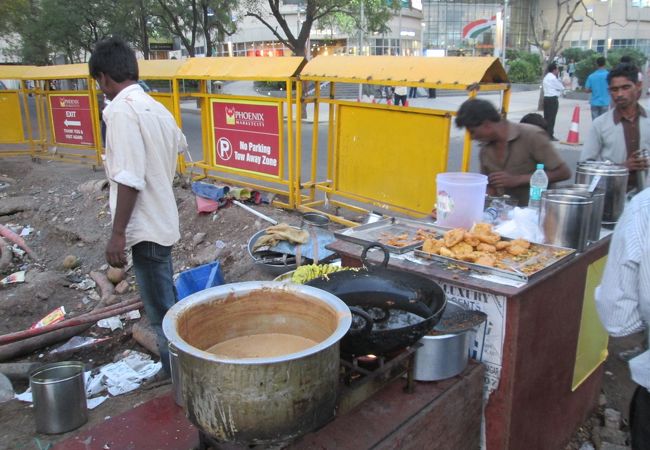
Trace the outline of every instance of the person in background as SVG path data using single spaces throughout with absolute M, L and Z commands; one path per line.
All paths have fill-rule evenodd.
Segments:
M 572 58 L 569 62 L 568 67 L 568 74 L 572 80 L 575 74 L 576 68 L 576 66 L 575 62 Z
M 528 124 L 535 125 L 546 131 L 548 127 L 547 123 L 543 116 L 537 113 L 528 113 L 520 119 L 520 123 L 524 124 Z
M 608 161 L 624 165 L 630 172 L 628 188 L 636 188 L 636 177 L 633 172 L 648 168 L 648 160 L 634 155 L 637 150 L 644 149 L 650 149 L 650 119 L 645 109 L 640 105 L 638 101 L 641 84 L 638 80 L 638 70 L 635 66 L 627 64 L 621 64 L 610 71 L 607 76 L 608 87 L 610 95 L 615 107 L 595 119 L 587 135 L 580 157 L 580 161 L 594 160 L 599 161 Z
M 417 98 L 417 87 L 409 87 L 408 92 L 408 98 Z
M 591 73 L 588 77 L 585 84 L 585 90 L 591 94 L 590 104 L 591 106 L 591 115 L 593 120 L 608 111 L 610 102 L 607 77 L 608 72 L 605 66 L 606 64 L 606 60 L 603 56 L 596 59 L 597 70 Z
M 596 307 L 603 325 L 612 336 L 626 336 L 646 329 L 650 320 L 650 238 L 650 187 L 635 196 L 625 208 L 615 228 L 609 249 L 609 253 L 601 283 L 596 289 L 595 296 Z M 650 352 L 647 341 L 645 351 L 629 361 L 631 377 L 638 385 L 631 400 L 629 416 L 631 431 L 631 446 L 633 450 L 650 449 Z
M 488 101 L 481 99 L 469 99 L 460 106 L 455 121 L 456 125 L 467 130 L 473 139 L 480 142 L 481 146 L 479 156 L 481 173 L 488 175 L 488 195 L 509 195 L 517 200 L 520 206 L 528 205 L 530 179 L 538 163 L 543 163 L 550 183 L 566 180 L 571 177 L 571 171 L 549 140 L 547 132 L 535 125 L 510 122 L 502 118 L 493 105 Z
M 162 320 L 166 312 L 178 300 L 173 282 L 172 246 L 180 237 L 178 212 L 172 185 L 175 173 L 178 154 L 187 148 L 186 139 L 168 110 L 144 92 L 138 84 L 138 64 L 133 50 L 121 39 L 109 38 L 96 44 L 89 61 L 89 72 L 111 103 L 103 110 L 103 118 L 106 123 L 106 173 L 110 182 L 109 201 L 112 218 L 112 228 L 105 252 L 107 262 L 113 267 L 123 267 L 127 264 L 126 248 L 131 247 L 136 279 L 148 319 L 156 333 L 164 374 L 169 375 L 169 356 L 167 342 L 162 331 Z
M 398 86 L 394 88 L 394 104 L 396 105 L 400 105 L 400 103 L 404 106 L 406 105 L 408 88 L 404 86 Z
M 543 94 L 544 92 L 543 108 L 544 118 L 548 124 L 548 128 L 547 130 L 551 140 L 555 141 L 559 140 L 554 136 L 554 128 L 557 114 L 559 107 L 559 98 L 565 89 L 562 83 L 558 78 L 559 69 L 556 63 L 550 63 L 547 69 L 547 73 L 543 80 Z

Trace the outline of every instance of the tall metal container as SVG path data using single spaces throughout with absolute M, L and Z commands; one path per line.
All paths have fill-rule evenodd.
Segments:
M 274 282 L 247 282 L 224 285 L 195 293 L 172 307 L 163 320 L 164 333 L 177 350 L 186 412 L 191 422 L 208 435 L 220 442 L 244 445 L 274 443 L 288 440 L 313 430 L 327 423 L 334 416 L 340 370 L 339 342 L 351 326 L 351 314 L 348 307 L 334 295 L 313 287 Z M 279 333 L 300 336 L 313 340 L 317 344 L 302 351 L 279 356 L 231 359 L 205 351 L 214 345 L 234 338 L 267 333 Z
M 592 210 L 587 238 L 589 242 L 595 242 L 599 240 L 601 230 L 603 213 L 604 209 L 605 191 L 597 188 L 593 193 L 588 191 L 589 186 L 582 184 L 574 184 L 572 185 L 566 185 L 556 189 L 550 189 L 546 192 L 550 194 L 575 194 L 591 198 L 593 199 L 593 203 Z
M 600 180 L 597 186 L 605 191 L 605 196 L 602 222 L 605 224 L 613 224 L 617 222 L 625 206 L 627 186 L 629 174 L 628 170 L 623 166 L 614 164 L 610 162 L 604 162 L 587 161 L 578 164 L 576 171 L 576 183 L 589 185 L 596 176 L 600 176 Z
M 30 385 L 33 396 L 36 430 L 41 433 L 50 434 L 58 434 L 73 430 L 84 424 L 87 420 L 87 409 L 84 378 L 84 363 L 72 361 L 65 361 L 43 365 L 30 374 Z
M 575 194 L 556 194 L 546 191 L 542 195 L 540 210 L 539 223 L 543 230 L 545 238 L 543 243 L 573 248 L 579 252 L 583 251 L 586 246 L 593 204 L 593 199 L 588 197 Z

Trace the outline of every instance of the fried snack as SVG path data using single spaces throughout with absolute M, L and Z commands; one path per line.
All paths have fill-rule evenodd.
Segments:
M 463 261 L 474 263 L 482 254 L 482 253 L 474 251 L 468 254 L 461 255 L 461 256 L 457 258 Z
M 480 252 L 489 253 L 496 253 L 497 249 L 496 246 L 490 244 L 482 243 L 481 243 L 476 246 L 476 250 Z
M 495 233 L 490 233 L 488 234 L 478 234 L 477 236 L 480 241 L 487 244 L 494 245 L 501 240 L 501 236 Z
M 480 244 L 480 240 L 473 234 L 469 232 L 465 232 L 464 234 L 463 241 L 472 246 L 472 247 L 476 247 Z
M 511 241 L 511 245 L 515 245 L 521 247 L 525 249 L 529 249 L 531 244 L 530 243 L 529 241 L 522 239 L 515 239 Z
M 433 254 L 439 254 L 440 250 L 440 248 L 444 246 L 444 242 L 443 240 L 431 239 L 426 239 L 423 244 L 423 246 L 422 250 L 425 252 Z
M 444 235 L 444 240 L 446 248 L 450 248 L 462 241 L 465 233 L 465 230 L 462 228 L 456 228 L 446 232 Z
M 438 237 L 438 233 L 434 231 L 420 228 L 416 231 L 415 240 L 422 241 L 424 241 L 428 239 L 434 240 Z
M 511 245 L 507 248 L 507 252 L 514 256 L 518 256 L 521 255 L 527 251 L 528 250 L 518 245 Z
M 493 233 L 492 229 L 492 225 L 488 223 L 477 223 L 470 229 L 470 233 L 472 233 L 476 235 L 492 234 Z
M 477 258 L 474 262 L 477 264 L 489 267 L 494 267 L 496 263 L 497 262 L 495 257 L 491 255 L 487 254 L 483 254 Z
M 449 248 L 445 247 L 441 247 L 439 251 L 439 254 L 442 256 L 453 258 L 455 258 L 455 255 Z
M 506 249 L 511 245 L 511 241 L 500 241 L 495 244 L 497 251 L 505 250 Z
M 457 257 L 464 255 L 471 254 L 474 250 L 472 246 L 464 242 L 460 242 L 458 243 L 449 249 L 454 253 L 454 255 Z

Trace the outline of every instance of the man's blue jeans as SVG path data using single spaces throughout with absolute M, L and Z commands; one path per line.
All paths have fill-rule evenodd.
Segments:
M 168 343 L 162 331 L 162 321 L 165 314 L 177 301 L 177 295 L 173 280 L 173 270 L 171 254 L 172 247 L 160 245 L 152 242 L 144 241 L 132 246 L 133 265 L 140 294 L 148 319 L 157 336 L 157 342 L 163 367 L 166 372 L 170 374 Z
M 591 105 L 591 112 L 592 120 L 596 119 L 596 118 L 605 113 L 609 110 L 609 106 L 597 106 Z

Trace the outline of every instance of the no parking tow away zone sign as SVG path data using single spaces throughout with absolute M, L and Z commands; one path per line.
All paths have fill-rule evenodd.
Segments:
M 68 145 L 94 146 L 95 142 L 93 130 L 92 113 L 90 106 L 89 96 L 84 94 L 67 94 L 65 95 L 50 95 L 49 98 L 54 139 L 57 144 Z
M 279 176 L 279 166 L 280 145 L 279 134 L 279 104 L 261 101 L 236 101 L 220 99 L 212 99 L 211 104 L 213 135 L 213 148 L 215 165 L 275 176 Z

